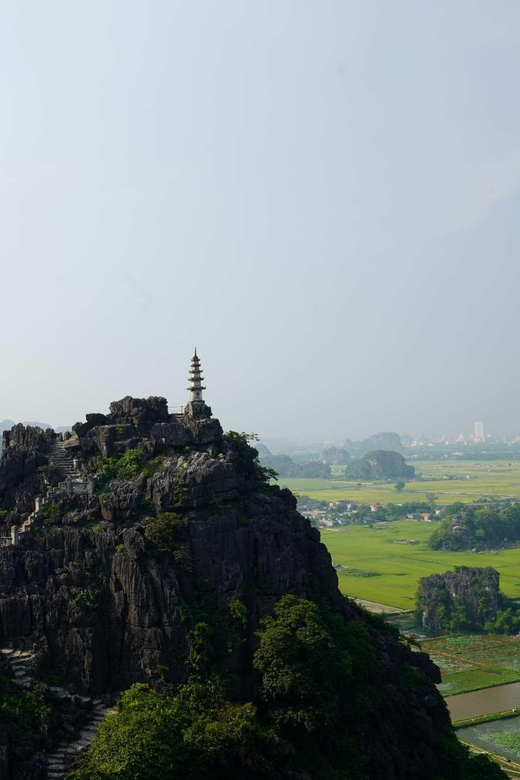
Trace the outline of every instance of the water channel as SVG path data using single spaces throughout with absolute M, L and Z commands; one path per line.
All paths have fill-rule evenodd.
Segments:
M 465 742 L 512 759 L 518 762 L 520 758 L 520 738 L 516 735 L 520 735 L 520 716 L 500 720 L 461 728 L 456 731 L 457 737 L 461 740 Z M 499 741 L 505 737 L 513 738 L 513 741 L 504 743 Z
M 513 709 L 518 708 L 520 713 L 520 681 L 503 685 L 445 697 L 452 721 L 456 721 Z

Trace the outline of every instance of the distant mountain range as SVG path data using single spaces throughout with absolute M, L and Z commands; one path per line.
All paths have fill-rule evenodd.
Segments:
M 54 427 L 47 423 L 38 422 L 34 421 L 23 421 L 23 425 L 27 426 L 38 427 L 44 430 Z M 6 430 L 10 430 L 16 423 L 12 420 L 8 419 L 4 419 L 3 421 L 0 421 L 0 433 Z M 65 432 L 71 430 L 71 426 L 59 426 L 53 429 L 57 432 Z

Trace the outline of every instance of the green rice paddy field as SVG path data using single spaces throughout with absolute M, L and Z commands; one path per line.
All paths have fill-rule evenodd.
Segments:
M 427 493 L 434 493 L 438 504 L 446 504 L 461 501 L 467 503 L 479 498 L 500 497 L 520 497 L 520 461 L 471 461 L 443 460 L 439 461 L 410 462 L 423 477 L 420 481 L 407 483 L 404 491 L 397 493 L 392 483 L 363 482 L 359 488 L 356 482 L 345 481 L 341 479 L 342 467 L 334 467 L 334 478 L 329 480 L 321 479 L 298 479 L 280 478 L 279 482 L 280 486 L 289 488 L 295 493 L 320 500 L 333 501 L 344 499 L 349 499 L 361 502 L 399 503 L 425 499 Z
M 394 522 L 376 524 L 372 528 L 355 525 L 342 528 L 321 530 L 321 537 L 331 554 L 333 562 L 347 568 L 356 569 L 354 573 L 338 572 L 341 591 L 347 595 L 403 609 L 413 609 L 418 580 L 433 573 L 442 573 L 459 565 L 478 566 L 492 566 L 500 572 L 501 589 L 507 596 L 520 598 L 520 547 L 486 553 L 431 551 L 425 543 L 438 524 L 403 520 Z
M 483 688 L 496 686 L 520 680 L 520 638 L 507 636 L 485 635 L 465 635 L 451 635 L 422 641 L 422 647 L 440 669 L 442 676 L 442 694 L 446 696 Z

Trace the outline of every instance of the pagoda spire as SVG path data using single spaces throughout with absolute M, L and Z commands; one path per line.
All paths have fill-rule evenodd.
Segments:
M 202 391 L 206 389 L 202 384 L 203 379 L 202 370 L 200 366 L 200 360 L 197 354 L 197 351 L 195 347 L 193 358 L 192 356 L 188 379 L 190 384 L 187 389 L 190 391 L 190 403 L 200 404 L 204 404 L 202 393 Z

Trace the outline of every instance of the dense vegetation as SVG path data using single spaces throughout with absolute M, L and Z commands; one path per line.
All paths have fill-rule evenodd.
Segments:
M 520 541 L 520 503 L 515 503 L 504 508 L 494 507 L 475 508 L 460 504 L 454 504 L 448 507 L 446 517 L 430 538 L 428 544 L 432 550 L 451 550 L 456 551 L 472 549 L 496 549 Z
M 44 730 L 48 728 L 50 721 L 51 711 L 46 701 L 45 694 L 45 685 L 37 684 L 29 689 L 23 688 L 6 676 L 0 675 L 0 722 L 5 722 L 15 729 L 23 737 L 33 739 Z
M 345 478 L 349 480 L 410 479 L 415 476 L 415 470 L 413 466 L 408 466 L 403 456 L 396 452 L 392 452 L 384 450 L 376 450 L 366 454 L 361 458 L 350 462 L 347 466 L 345 472 Z
M 106 479 L 116 478 L 130 480 L 141 474 L 147 476 L 151 476 L 155 471 L 154 465 L 149 459 L 143 450 L 139 449 L 130 449 L 117 458 L 113 457 L 108 457 L 103 460 L 101 464 L 103 474 Z
M 181 780 L 222 780 L 229 778 L 262 778 L 287 776 L 286 772 L 306 769 L 316 780 L 368 780 L 367 759 L 356 740 L 356 732 L 378 698 L 378 692 L 370 682 L 376 661 L 366 624 L 360 620 L 345 625 L 339 616 L 310 601 L 285 595 L 276 605 L 274 616 L 264 619 L 253 663 L 260 676 L 260 695 L 257 703 L 233 703 L 227 700 L 224 679 L 212 666 L 213 628 L 205 621 L 193 625 L 188 665 L 190 673 L 188 682 L 178 690 L 156 691 L 137 683 L 120 697 L 117 714 L 106 719 L 74 774 L 75 780 Z M 488 761 L 470 759 L 450 732 L 439 736 L 439 760 L 447 772 L 454 769 L 461 780 L 502 777 Z M 415 668 L 403 665 L 401 682 L 402 696 L 425 685 L 425 678 Z

